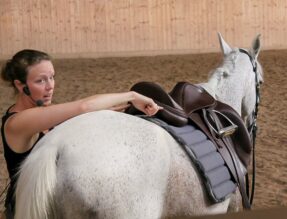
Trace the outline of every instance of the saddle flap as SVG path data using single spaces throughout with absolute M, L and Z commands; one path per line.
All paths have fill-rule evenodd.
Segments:
M 219 101 L 217 101 L 217 103 L 215 107 L 215 109 L 219 111 L 229 118 L 233 123 L 237 125 L 237 129 L 231 136 L 231 138 L 233 142 L 234 148 L 240 160 L 241 160 L 245 167 L 249 166 L 251 156 L 252 148 L 252 143 L 247 129 L 244 123 L 244 122 L 238 113 L 231 107 L 230 106 Z M 221 120 L 222 124 L 225 125 L 226 121 Z
M 169 94 L 183 109 L 188 115 L 192 113 L 197 110 L 204 108 L 209 107 L 215 104 L 215 99 L 201 87 L 187 82 L 178 82 Z

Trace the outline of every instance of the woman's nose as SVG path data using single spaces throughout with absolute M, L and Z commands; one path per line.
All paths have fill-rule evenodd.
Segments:
M 54 88 L 54 81 L 52 80 L 48 80 L 46 83 L 46 89 L 49 90 Z

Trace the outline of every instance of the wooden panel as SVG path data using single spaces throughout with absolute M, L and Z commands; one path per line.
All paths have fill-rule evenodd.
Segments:
M 262 33 L 263 49 L 287 49 L 287 43 L 286 39 L 287 33 L 287 0 L 281 0 L 56 0 L 1 0 L 0 7 L 0 57 L 9 57 L 17 51 L 24 48 L 33 48 L 47 51 L 52 54 L 64 56 L 102 56 L 152 54 L 187 53 L 218 51 L 217 31 L 221 32 L 227 41 L 236 46 L 248 47 L 257 33 Z

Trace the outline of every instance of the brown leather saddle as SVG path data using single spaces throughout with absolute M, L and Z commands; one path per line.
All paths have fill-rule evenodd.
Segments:
M 131 90 L 135 91 L 151 98 L 159 105 L 165 109 L 159 111 L 156 116 L 171 125 L 180 127 L 188 124 L 188 122 L 192 122 L 205 133 L 210 140 L 217 146 L 218 150 L 222 156 L 234 178 L 238 184 L 243 200 L 244 207 L 248 208 L 250 207 L 244 184 L 245 186 L 244 179 L 245 175 L 239 165 L 238 160 L 239 158 L 246 169 L 249 164 L 252 150 L 252 146 L 249 134 L 243 121 L 239 114 L 231 107 L 221 102 L 216 100 L 202 88 L 196 85 L 186 82 L 178 82 L 173 89 L 168 93 L 158 84 L 151 82 L 140 82 L 132 86 Z M 143 114 L 132 106 L 126 110 L 126 113 L 133 114 Z

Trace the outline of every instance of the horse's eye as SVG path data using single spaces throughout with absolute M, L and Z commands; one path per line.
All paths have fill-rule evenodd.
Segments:
M 221 74 L 221 76 L 225 78 L 229 76 L 229 73 L 227 71 L 223 71 Z

